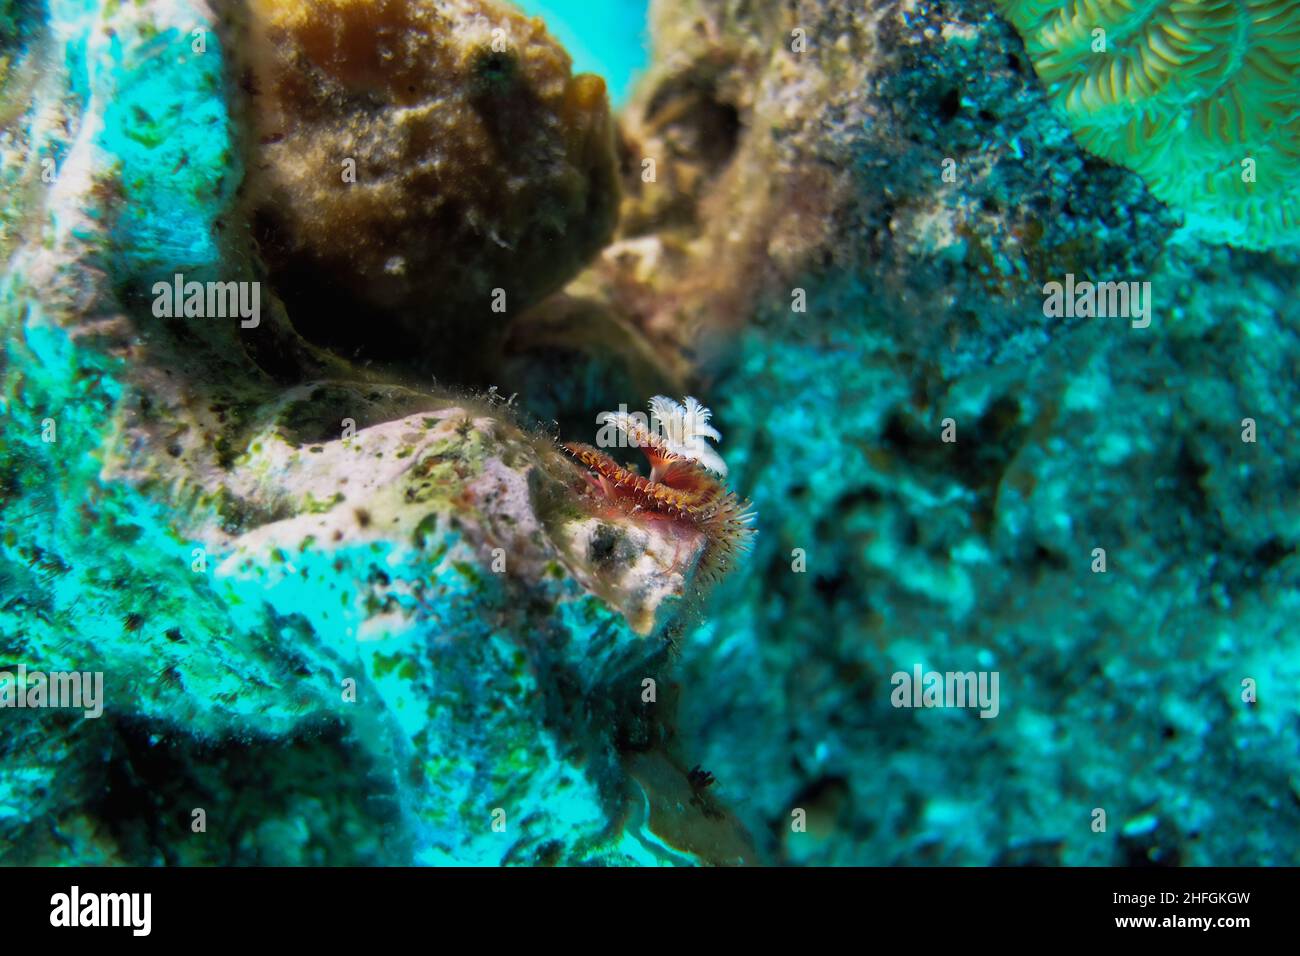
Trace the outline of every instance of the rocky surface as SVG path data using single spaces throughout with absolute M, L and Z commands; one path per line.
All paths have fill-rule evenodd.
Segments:
M 1295 639 L 1286 623 L 1296 595 L 1293 428 L 1297 339 L 1288 313 L 1300 290 L 1294 254 L 1263 255 L 1198 243 L 1131 173 L 1089 157 L 1049 107 L 1017 37 L 984 2 L 730 4 L 681 1 L 654 6 L 662 53 L 627 122 L 636 155 L 659 156 L 659 182 L 631 190 L 621 238 L 581 282 L 635 316 L 645 335 L 691 355 L 726 431 L 735 484 L 751 495 L 763 520 L 750 572 L 729 578 L 683 649 L 681 732 L 757 839 L 765 860 L 792 863 L 1295 864 Z M 891 707 L 892 674 L 918 666 L 943 672 L 998 671 L 1002 695 L 999 715 Z M 1128 317 L 1056 319 L 1045 315 L 1043 285 L 1070 273 L 1097 281 L 1151 281 L 1152 323 L 1140 328 Z M 1270 435 L 1242 441 L 1247 417 Z M 1271 692 L 1248 702 L 1243 681 Z M 1096 809 L 1107 811 L 1106 831 L 1093 830 Z
M 1016 31 L 984 0 L 656 0 L 652 66 L 618 122 L 621 205 L 614 240 L 574 275 L 595 241 L 582 233 L 551 264 L 563 289 L 510 319 L 500 347 L 427 375 L 416 358 L 315 340 L 254 214 L 266 145 L 250 134 L 253 103 L 224 52 L 239 25 L 190 0 L 111 5 L 62 0 L 50 25 L 6 32 L 5 182 L 4 240 L 13 257 L 0 294 L 4 331 L 0 635 L 6 660 L 104 670 L 110 690 L 103 720 L 7 711 L 0 764 L 0 849 L 6 860 L 147 862 L 1296 864 L 1297 858 L 1296 560 L 1295 464 L 1297 258 L 1205 244 L 1130 171 L 1088 154 L 1053 108 Z M 691 392 L 715 410 L 733 487 L 758 509 L 756 550 L 703 601 L 678 537 L 596 499 L 551 439 L 590 441 L 597 412 Z M 260 324 L 156 316 L 149 281 L 181 267 L 195 277 L 264 282 Z M 1000 674 L 998 714 L 892 707 L 892 674 L 915 668 Z M 1045 282 L 1150 281 L 1150 319 L 1049 315 Z M 415 306 L 374 325 L 376 342 L 409 350 L 442 319 Z M 189 54 L 194 23 L 211 24 L 206 60 Z M 196 806 L 208 809 L 207 834 L 190 829 Z M 58 180 L 41 183 L 41 159 L 54 157 Z M 32 70 L 43 55 L 67 69 Z
M 677 608 L 693 592 L 692 569 L 705 541 L 604 506 L 546 431 L 492 390 L 481 397 L 417 384 L 400 371 L 359 368 L 303 339 L 265 273 L 244 214 L 239 86 L 227 84 L 224 29 L 200 3 L 158 1 L 127 6 L 55 5 L 48 25 L 31 24 L 29 56 L 45 70 L 11 128 L 6 165 L 39 177 L 39 155 L 61 157 L 47 183 L 38 178 L 12 212 L 17 243 L 0 295 L 4 314 L 3 581 L 0 628 L 6 663 L 104 673 L 104 715 L 95 721 L 8 710 L 0 788 L 0 853 L 6 861 L 551 863 L 721 860 L 747 842 L 726 816 L 702 797 L 683 809 L 676 794 L 692 787 L 655 692 Z M 214 315 L 209 298 L 188 315 L 185 282 L 243 282 L 265 308 Z M 725 852 L 692 831 L 737 833 Z M 128 805 L 131 794 L 148 794 L 147 810 Z M 49 68 L 65 50 L 66 70 Z

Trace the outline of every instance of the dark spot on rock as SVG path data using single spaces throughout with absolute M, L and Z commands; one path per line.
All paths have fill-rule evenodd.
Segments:
M 1253 554 L 1254 561 L 1265 569 L 1271 568 L 1295 552 L 1295 546 L 1284 542 L 1279 538 L 1275 536 L 1269 538 L 1256 548 Z
M 519 66 L 517 58 L 513 53 L 506 51 L 496 51 L 487 46 L 476 53 L 471 65 L 472 75 L 472 91 L 476 97 L 495 97 L 503 95 L 513 90 L 519 77 Z
M 555 866 L 561 861 L 564 844 L 559 839 L 546 841 L 536 850 L 535 861 L 538 866 Z
M 834 603 L 848 594 L 852 586 L 851 578 L 844 574 L 837 574 L 832 576 L 819 575 L 814 578 L 814 588 L 819 597 L 828 604 Z
M 674 78 L 656 90 L 645 113 L 652 122 L 662 115 L 672 115 L 673 119 L 667 124 L 684 145 L 688 154 L 699 161 L 705 176 L 713 176 L 730 162 L 738 147 L 743 127 L 740 111 L 719 89 L 717 71 L 703 71 Z
M 938 115 L 942 122 L 947 123 L 956 118 L 961 108 L 961 95 L 958 89 L 954 88 L 947 91 L 941 98 L 938 105 Z
M 616 528 L 610 525 L 601 524 L 593 535 L 589 544 L 589 555 L 594 564 L 606 565 L 612 562 L 616 556 L 617 546 L 622 536 Z
M 1038 570 L 1064 571 L 1069 567 L 1069 562 L 1066 557 L 1039 542 L 1035 544 L 1031 558 L 1031 565 Z

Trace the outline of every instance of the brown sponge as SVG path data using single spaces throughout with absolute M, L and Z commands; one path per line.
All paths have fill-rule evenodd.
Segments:
M 463 371 L 483 360 L 509 319 L 562 284 L 608 241 L 617 220 L 618 192 L 613 126 L 603 80 L 592 75 L 572 75 L 570 58 L 537 20 L 527 18 L 496 0 L 250 0 L 243 76 L 255 142 L 247 181 L 261 250 L 294 324 L 309 338 L 366 354 L 413 359 L 423 368 Z

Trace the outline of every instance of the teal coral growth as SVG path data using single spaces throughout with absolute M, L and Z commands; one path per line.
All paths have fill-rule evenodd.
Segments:
M 123 194 L 120 214 L 112 234 L 116 276 L 168 277 L 172 271 L 209 276 L 219 265 L 218 220 L 231 201 L 242 175 L 224 98 L 223 59 L 219 40 L 211 25 L 198 21 L 189 33 L 172 28 L 152 36 L 115 34 L 91 59 L 89 90 L 107 104 L 98 144 L 121 165 L 115 170 Z

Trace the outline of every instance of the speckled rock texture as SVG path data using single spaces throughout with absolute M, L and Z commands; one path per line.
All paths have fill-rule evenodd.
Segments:
M 48 22 L 30 21 L 26 49 L 49 69 L 14 116 L 5 162 L 34 177 L 10 211 L 19 238 L 0 291 L 4 335 L 0 643 L 5 664 L 104 673 L 104 716 L 86 721 L 59 711 L 6 711 L 0 774 L 0 860 L 23 863 L 733 863 L 748 854 L 748 838 L 690 775 L 673 741 L 671 687 L 657 687 L 705 539 L 604 507 L 546 429 L 494 390 L 475 395 L 417 383 L 395 369 L 360 368 L 300 335 L 254 243 L 241 169 L 259 159 L 242 126 L 242 89 L 223 56 L 232 36 L 202 3 L 158 0 L 133 5 L 53 4 Z M 170 282 L 240 282 L 249 313 L 214 315 L 201 294 L 192 314 Z M 464 31 L 467 5 L 441 5 L 442 16 Z M 550 189 L 521 171 L 521 189 Z M 59 158 L 46 181 L 37 157 Z M 448 75 L 442 84 L 474 83 L 473 76 Z
M 511 18 L 511 38 L 532 37 L 520 76 L 544 89 L 536 135 L 554 160 L 519 184 L 527 209 L 494 195 L 522 255 L 516 277 L 487 230 L 429 233 L 468 278 L 448 285 L 434 266 L 368 279 L 429 209 L 400 200 L 422 173 L 405 166 L 378 183 L 395 225 L 309 172 L 311 148 L 437 161 L 419 142 L 361 135 L 451 123 L 465 150 L 485 147 L 478 50 L 487 2 L 378 3 L 373 9 L 448 24 L 392 50 L 398 64 L 424 50 L 437 74 L 352 95 L 346 1 L 318 0 L 340 28 L 317 34 L 286 4 L 219 18 L 197 0 L 55 0 L 49 15 L 5 29 L 4 193 L 0 485 L 0 649 L 5 660 L 105 671 L 105 717 L 7 711 L 0 749 L 0 861 L 28 862 L 640 864 L 1299 864 L 1300 830 L 1296 459 L 1297 255 L 1210 244 L 1135 173 L 1088 152 L 1039 79 L 1021 37 L 988 0 L 654 0 L 652 64 L 612 132 L 619 183 L 604 183 L 603 102 L 533 27 Z M 732 488 L 759 513 L 753 553 L 708 593 L 679 534 L 603 501 L 554 440 L 590 442 L 598 411 L 640 407 L 651 394 L 696 395 L 716 413 Z M 893 675 L 915 669 L 1000 675 L 997 714 L 893 706 Z M 260 321 L 158 315 L 155 281 L 186 278 L 261 283 Z M 1051 314 L 1044 286 L 1065 280 L 1150 283 L 1149 318 Z M 285 62 L 237 41 L 262 27 L 310 71 L 348 67 L 294 140 L 274 111 L 290 103 Z M 467 305 L 503 266 L 529 289 L 490 335 Z M 524 269 L 528 238 L 549 209 L 563 246 Z M 476 343 L 429 364 L 430 340 L 442 333 Z M 594 196 L 600 223 L 567 224 Z M 208 25 L 206 52 L 194 53 L 194 24 Z
M 1295 408 L 1297 258 L 1202 244 L 1128 171 L 1091 157 L 1050 106 L 1016 34 L 986 2 L 732 3 L 665 0 L 653 6 L 659 54 L 626 120 L 634 171 L 618 240 L 570 290 L 609 303 L 685 367 L 727 428 L 733 477 L 763 515 L 750 569 L 724 582 L 704 623 L 683 642 L 680 730 L 772 862 L 812 864 L 1293 864 L 1297 863 L 1296 638 L 1288 623 L 1296 602 Z M 924 670 L 1000 673 L 1001 711 L 991 720 L 968 710 L 914 710 L 891 706 L 892 674 Z M 1047 317 L 1043 286 L 1070 273 L 1096 281 L 1150 281 L 1153 319 Z M 641 159 L 657 158 L 657 182 L 641 182 Z M 1243 442 L 1247 418 L 1260 428 L 1257 442 Z

